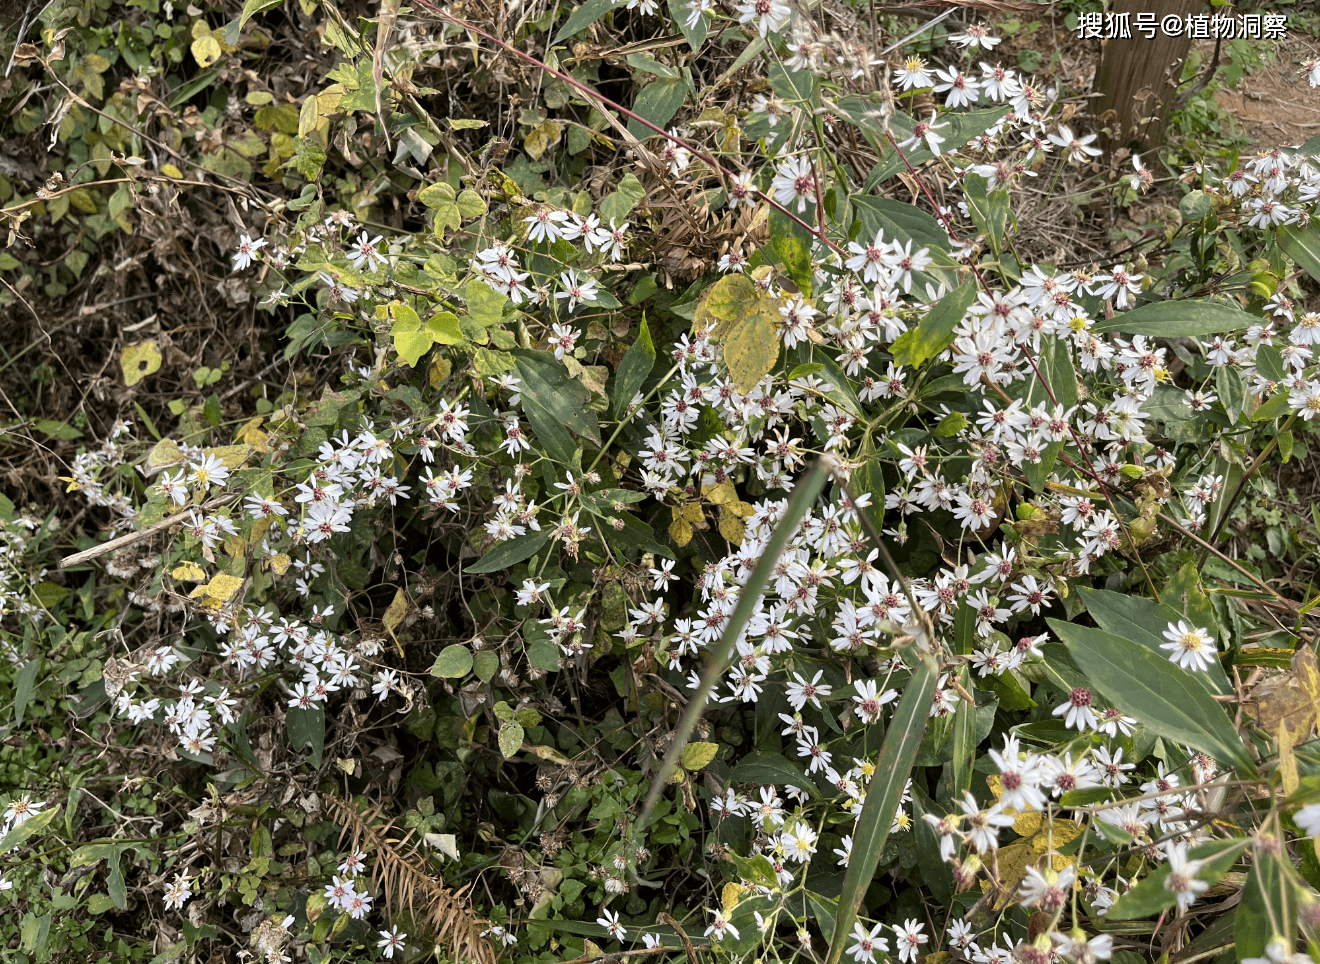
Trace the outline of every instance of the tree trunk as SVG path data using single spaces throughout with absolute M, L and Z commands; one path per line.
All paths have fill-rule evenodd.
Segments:
M 1130 14 L 1131 36 L 1105 40 L 1096 89 L 1103 95 L 1099 105 L 1101 126 L 1111 128 L 1112 134 L 1103 141 L 1109 150 L 1137 145 L 1144 150 L 1162 143 L 1172 99 L 1191 41 L 1183 30 L 1178 36 L 1169 36 L 1157 27 L 1167 15 L 1183 17 L 1204 11 L 1206 0 L 1113 0 L 1109 12 L 1114 15 Z M 1154 14 L 1155 36 L 1149 39 L 1137 26 L 1137 13 Z

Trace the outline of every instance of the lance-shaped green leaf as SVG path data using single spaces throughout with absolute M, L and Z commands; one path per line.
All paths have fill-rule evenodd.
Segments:
M 621 5 L 622 0 L 589 0 L 578 7 L 558 31 L 553 42 L 557 44 L 575 35 L 602 18 L 616 6 Z
M 594 414 L 585 409 L 591 393 L 579 382 L 570 378 L 567 372 L 549 352 L 518 350 L 514 352 L 522 384 L 523 408 L 537 437 L 552 457 L 563 463 L 570 463 L 576 448 L 569 430 L 599 445 L 600 440 L 598 423 Z
M 1080 587 L 1079 594 L 1087 609 L 1103 631 L 1136 641 L 1164 659 L 1168 652 L 1159 648 L 1168 641 L 1162 636 L 1165 629 L 1182 618 L 1182 614 L 1168 606 L 1147 598 L 1109 591 Z M 1221 665 L 1215 660 L 1205 673 L 1189 674 L 1199 683 L 1205 686 L 1213 693 L 1224 695 L 1232 693 L 1232 687 Z
M 785 510 L 754 569 L 742 589 L 719 643 L 712 652 L 701 679 L 674 733 L 663 763 L 656 773 L 640 818 L 633 826 L 640 828 L 645 827 L 657 801 L 675 768 L 715 686 L 728 667 L 734 648 L 772 577 L 773 570 L 783 551 L 828 481 L 829 473 L 826 461 L 818 461 L 796 486 Z
M 1258 317 L 1250 314 L 1237 307 L 1223 303 L 1193 300 L 1150 302 L 1130 311 L 1116 313 L 1113 318 L 1098 322 L 1091 330 L 1096 333 L 1119 332 L 1127 334 L 1161 337 L 1201 336 L 1242 330 L 1259 321 Z
M 1238 961 L 1265 957 L 1266 946 L 1275 938 L 1281 938 L 1290 947 L 1298 931 L 1298 892 L 1303 885 L 1296 872 L 1287 861 L 1280 841 L 1275 836 L 1273 852 L 1267 851 L 1265 847 L 1257 846 L 1256 860 L 1249 873 L 1234 919 L 1234 943 Z
M 1290 225 L 1282 225 L 1277 229 L 1279 245 L 1285 254 L 1314 279 L 1320 280 L 1320 236 L 1312 226 L 1303 228 Z
M 826 964 L 838 964 L 848 941 L 864 894 L 875 873 L 927 724 L 932 699 L 939 673 L 935 656 L 922 652 L 888 728 L 853 836 L 853 845 L 839 900 Z
M 620 363 L 616 373 L 614 389 L 614 412 L 617 417 L 621 416 L 644 383 L 653 368 L 656 357 L 655 348 L 644 314 L 640 324 L 638 335 Z
M 531 557 L 548 541 L 552 530 L 547 527 L 539 531 L 530 531 L 511 540 L 502 542 L 489 551 L 478 561 L 464 570 L 467 574 L 481 574 L 494 572 L 508 568 Z
M 953 342 L 955 330 L 976 297 L 977 286 L 975 281 L 969 280 L 946 295 L 932 307 L 916 328 L 903 333 L 893 344 L 891 349 L 897 364 L 914 367 L 938 355 Z
M 60 812 L 61 808 L 57 805 L 23 821 L 8 832 L 0 842 L 0 853 L 7 853 L 25 843 L 32 837 L 44 830 Z
M 1134 717 L 1154 733 L 1169 740 L 1204 751 L 1224 766 L 1235 768 L 1243 775 L 1255 776 L 1255 766 L 1241 738 L 1226 713 L 1202 684 L 1190 678 L 1189 673 L 1140 643 L 1096 629 L 1049 619 L 1048 623 L 1066 647 L 1069 655 L 1088 680 L 1088 685 L 1125 714 Z

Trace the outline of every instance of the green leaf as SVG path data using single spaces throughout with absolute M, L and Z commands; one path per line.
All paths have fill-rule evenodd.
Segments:
M 668 5 L 672 20 L 682 33 L 690 48 L 694 54 L 698 52 L 707 39 L 710 21 L 708 17 L 703 14 L 697 17 L 695 26 L 689 27 L 687 22 L 690 11 L 689 3 L 684 0 L 668 0 Z
M 107 889 L 108 895 L 117 909 L 122 910 L 126 909 L 127 903 L 126 883 L 121 866 L 121 852 L 117 850 L 108 860 Z
M 962 320 L 976 296 L 977 286 L 975 280 L 969 280 L 944 296 L 939 302 L 935 304 L 915 328 L 904 333 L 890 346 L 896 364 L 914 367 L 938 355 L 953 342 L 955 329 Z
M 555 672 L 559 670 L 560 649 L 547 639 L 537 639 L 529 645 L 527 653 L 529 666 L 548 672 Z
M 872 95 L 873 99 L 850 95 L 839 100 L 838 106 L 843 114 L 860 127 L 867 138 L 876 148 L 882 158 L 865 180 L 868 189 L 911 166 L 916 167 L 934 156 L 927 148 L 905 149 L 902 158 L 885 135 L 882 123 L 883 110 L 878 95 Z M 951 126 L 939 132 L 946 138 L 945 149 L 950 150 L 965 144 L 999 122 L 1011 109 L 1006 106 L 974 111 L 944 114 L 937 123 L 949 122 Z M 898 112 L 890 114 L 889 122 L 895 141 L 902 142 L 912 134 L 915 124 L 914 118 Z
M 454 313 L 442 310 L 428 320 L 425 327 L 425 331 L 434 343 L 449 345 L 462 343 L 464 339 L 460 326 L 458 317 Z
M 972 770 L 977 742 L 976 727 L 976 706 L 964 699 L 959 702 L 955 711 L 952 727 L 953 742 L 952 755 L 949 765 L 952 779 L 952 799 L 961 801 L 963 792 L 971 789 Z M 967 691 L 971 692 L 970 676 L 964 666 L 959 673 L 959 681 Z
M 771 246 L 804 297 L 810 297 L 813 273 L 811 263 L 811 235 L 796 221 L 777 209 L 771 209 L 769 216 L 769 226 Z
M 1101 629 L 1110 634 L 1125 637 L 1144 646 L 1160 658 L 1168 660 L 1168 651 L 1159 648 L 1167 641 L 1162 634 L 1168 626 L 1185 617 L 1177 610 L 1144 597 L 1128 595 L 1106 590 L 1097 590 L 1082 586 L 1078 589 L 1080 597 Z M 1221 664 L 1215 659 L 1207 672 L 1187 674 L 1213 694 L 1226 695 L 1233 693 L 1233 688 Z
M 1037 359 L 1037 364 L 1055 400 L 1066 408 L 1073 408 L 1078 402 L 1077 380 L 1067 340 L 1057 337 L 1046 338 Z M 1028 404 L 1033 405 L 1049 401 L 1050 396 L 1033 373 L 1030 373 L 1030 386 L 1028 394 Z
M 1231 305 L 1211 301 L 1185 300 L 1147 303 L 1130 311 L 1116 313 L 1114 318 L 1098 322 L 1091 330 L 1096 333 L 1120 332 L 1125 334 L 1164 337 L 1200 336 L 1238 331 L 1258 322 L 1259 318 Z
M 324 744 L 325 729 L 324 725 L 325 717 L 324 707 L 319 705 L 311 709 L 289 708 L 286 713 L 286 730 L 290 747 L 297 752 L 308 746 L 311 747 L 310 765 L 314 768 L 320 767 Z
M 599 20 L 617 6 L 622 6 L 621 0 L 588 0 L 577 8 L 556 34 L 551 44 L 558 44 L 566 39 L 575 35 Z
M 513 721 L 503 723 L 498 734 L 498 742 L 501 753 L 505 759 L 511 758 L 521 750 L 524 737 L 524 729 L 522 725 Z
M 1275 936 L 1282 937 L 1289 946 L 1298 931 L 1298 883 L 1296 873 L 1279 852 L 1269 853 L 1264 847 L 1256 847 L 1256 861 L 1248 875 L 1234 919 L 1234 943 L 1238 962 L 1265 956 L 1265 948 Z M 1300 845 L 1310 848 L 1310 841 Z
M 628 172 L 621 178 L 618 188 L 602 200 L 600 207 L 601 220 L 607 223 L 622 224 L 629 214 L 640 200 L 645 197 L 645 189 L 638 178 L 632 172 Z
M 35 685 L 36 678 L 43 663 L 43 657 L 39 654 L 22 667 L 16 675 L 14 685 L 14 704 L 15 726 L 21 726 L 26 708 L 31 698 Z
M 1192 190 L 1179 201 L 1178 209 L 1185 221 L 1194 222 L 1202 220 L 1210 213 L 1212 206 L 1212 200 L 1206 193 L 1200 190 Z
M 921 863 L 922 880 L 931 890 L 932 895 L 945 906 L 949 904 L 954 892 L 952 874 L 948 865 L 940 856 L 939 838 L 931 824 L 924 819 L 928 809 L 917 795 L 913 801 L 913 826 L 915 831 L 917 855 Z M 961 793 L 955 790 L 954 799 L 961 799 Z
M 854 832 L 851 857 L 846 871 L 825 964 L 839 964 L 865 893 L 876 873 L 880 858 L 924 734 L 939 673 L 934 657 L 922 652 L 886 733 Z
M 653 369 L 656 353 L 644 313 L 635 340 L 620 363 L 616 372 L 614 391 L 614 412 L 616 417 L 621 417 L 634 397 L 638 392 Z
M 816 366 L 819 372 L 821 382 L 827 386 L 820 389 L 825 395 L 839 407 L 855 418 L 865 418 L 860 402 L 853 388 L 852 381 L 832 358 L 823 353 L 816 353 L 816 359 L 812 364 Z
M 1289 399 L 1289 393 L 1286 389 L 1276 393 L 1258 407 L 1252 415 L 1252 421 L 1257 422 L 1270 420 L 1286 413 L 1290 410 Z
M 485 327 L 490 327 L 497 324 L 501 321 L 503 309 L 507 301 L 506 296 L 493 290 L 481 279 L 473 279 L 464 286 L 464 295 L 470 318 Z
M 44 830 L 62 809 L 57 805 L 41 812 L 35 816 L 28 819 L 12 829 L 0 841 L 0 853 L 8 854 L 12 850 L 21 846 L 34 836 Z
M 232 47 L 237 47 L 242 29 L 251 18 L 257 14 L 280 6 L 284 0 L 247 0 L 239 17 L 227 25 L 224 36 L 226 44 Z
M 437 656 L 430 670 L 430 674 L 435 677 L 455 679 L 465 676 L 472 670 L 474 661 L 471 650 L 463 644 L 451 644 L 443 649 Z
M 965 182 L 969 212 L 981 233 L 990 239 L 993 250 L 997 252 L 1003 244 L 1007 219 L 1010 209 L 1008 191 L 1004 189 L 989 192 L 987 179 L 976 173 L 970 172 L 966 175 Z
M 33 422 L 33 426 L 49 438 L 67 441 L 80 438 L 83 434 L 80 430 L 61 421 L 49 419 L 39 419 Z
M 636 98 L 632 107 L 634 113 L 659 128 L 664 128 L 679 110 L 687 96 L 688 88 L 686 79 L 659 79 L 647 85 Z M 644 141 L 650 137 L 659 136 L 635 120 L 629 120 L 628 130 L 635 138 Z
M 515 350 L 514 354 L 522 383 L 521 395 L 523 408 L 537 437 L 551 457 L 564 464 L 572 463 L 576 447 L 569 430 L 599 445 L 601 440 L 596 416 L 585 408 L 591 393 L 579 381 L 572 379 L 550 352 Z
M 485 200 L 476 192 L 470 189 L 466 189 L 457 194 L 456 203 L 461 216 L 465 218 L 472 218 L 481 216 L 487 210 Z
M 1303 228 L 1290 225 L 1282 225 L 1277 228 L 1279 244 L 1284 253 L 1315 280 L 1320 280 L 1320 236 L 1312 226 Z
M 463 571 L 468 574 L 484 574 L 506 569 L 531 557 L 547 542 L 551 533 L 551 529 L 544 527 L 539 531 L 533 530 L 515 538 L 498 544 L 484 555 L 480 560 Z
M 1165 886 L 1170 870 L 1166 862 L 1152 869 L 1140 884 L 1123 894 L 1105 916 L 1106 920 L 1122 921 L 1146 918 L 1162 912 L 1175 905 L 1177 896 Z M 1196 875 L 1199 879 L 1212 883 L 1217 881 L 1229 871 L 1245 849 L 1248 841 L 1240 838 L 1212 841 L 1189 850 L 1189 859 L 1205 861 Z
M 473 671 L 475 676 L 483 682 L 488 682 L 492 679 L 499 668 L 499 655 L 491 650 L 483 650 L 475 654 L 473 661 Z
M 850 199 L 863 225 L 862 236 L 867 242 L 871 241 L 878 230 L 884 230 L 885 240 L 913 241 L 916 247 L 924 247 L 949 251 L 948 236 L 936 219 L 914 205 L 885 198 L 866 196 L 855 196 Z
M 1257 348 L 1255 362 L 1257 370 L 1270 381 L 1278 383 L 1283 381 L 1287 376 L 1281 353 L 1271 345 L 1261 343 Z
M 787 100 L 800 102 L 809 107 L 817 82 L 814 74 L 807 70 L 789 70 L 777 62 L 771 62 L 768 71 L 768 78 L 774 90 Z
M 1133 717 L 1159 736 L 1206 752 L 1223 765 L 1237 769 L 1243 776 L 1255 776 L 1255 765 L 1222 706 L 1215 701 L 1203 684 L 1189 678 L 1189 673 L 1139 643 L 1123 637 L 1050 618 L 1047 622 L 1066 647 L 1069 655 L 1088 680 L 1089 684 L 1123 713 Z
M 394 346 L 401 358 L 411 367 L 415 367 L 420 358 L 432 347 L 432 340 L 429 333 L 418 331 L 401 331 L 394 335 Z
M 693 742 L 684 747 L 680 759 L 681 764 L 687 771 L 694 771 L 702 769 L 714 759 L 719 747 L 717 743 L 707 742 Z
M 730 781 L 736 783 L 747 783 L 765 786 L 773 785 L 778 786 L 791 785 L 807 791 L 814 796 L 819 795 L 819 790 L 799 766 L 779 753 L 754 752 L 739 761 L 731 770 Z

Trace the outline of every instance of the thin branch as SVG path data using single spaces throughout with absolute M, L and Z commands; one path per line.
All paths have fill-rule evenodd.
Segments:
M 141 541 L 166 528 L 186 521 L 196 511 L 210 511 L 227 505 L 238 499 L 238 493 L 217 498 L 162 519 L 142 529 L 129 533 L 93 547 L 62 558 L 58 563 L 58 568 L 63 569 L 82 563 Z

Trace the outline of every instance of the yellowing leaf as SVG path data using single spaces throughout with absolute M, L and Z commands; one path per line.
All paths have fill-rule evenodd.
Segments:
M 1045 815 L 1039 811 L 1017 814 L 1013 828 L 1023 838 L 999 849 L 998 856 L 1001 890 L 995 895 L 994 909 L 1001 910 L 1014 900 L 1015 893 L 1028 867 L 1034 865 L 1038 858 L 1050 851 L 1056 851 L 1078 837 L 1083 829 L 1068 819 L 1045 821 Z M 990 775 L 986 781 L 997 801 L 1002 797 L 1002 784 L 998 775 Z M 1074 862 L 1075 858 L 1055 854 L 1051 859 L 1057 871 Z
M 173 579 L 180 581 L 184 581 L 199 582 L 206 578 L 204 570 L 194 562 L 188 561 L 178 566 L 170 572 Z
M 707 486 L 703 488 L 703 495 L 712 505 L 726 505 L 730 503 L 739 501 L 735 487 L 731 482 L 726 481 L 713 486 Z
M 121 353 L 121 365 L 126 386 L 131 387 L 160 369 L 163 357 L 156 340 L 148 340 L 131 346 L 126 346 Z
M 1299 774 L 1294 749 L 1295 735 L 1288 727 L 1285 721 L 1280 721 L 1276 737 L 1279 747 L 1279 769 L 1282 787 L 1285 794 L 1290 795 L 1298 790 L 1300 785 Z
M 674 509 L 674 517 L 669 527 L 669 535 L 678 547 L 684 547 L 690 542 L 694 534 L 692 526 Z
M 395 630 L 405 617 L 407 610 L 407 599 L 404 591 L 401 587 L 396 592 L 395 596 L 388 607 L 383 616 L 383 622 L 387 630 L 396 641 Z
M 725 363 L 729 370 L 736 390 L 746 394 L 773 369 L 779 355 L 779 342 L 776 331 L 780 319 L 778 300 L 766 292 L 759 290 L 751 279 L 742 274 L 729 274 L 711 286 L 703 296 L 694 316 L 694 327 L 707 329 L 723 342 Z
M 723 911 L 726 916 L 730 913 L 737 904 L 742 894 L 746 892 L 747 888 L 743 885 L 736 882 L 728 882 L 723 887 L 721 895 L 721 902 Z
M 1294 657 L 1290 672 L 1258 686 L 1255 691 L 1255 714 L 1261 724 L 1276 735 L 1279 749 L 1280 775 L 1285 793 L 1292 793 L 1300 786 L 1294 748 L 1307 740 L 1320 717 L 1320 673 L 1314 651 L 1307 647 L 1301 647 Z
M 711 742 L 693 742 L 684 747 L 681 754 L 681 764 L 685 769 L 693 771 L 702 769 L 712 761 L 718 751 L 718 744 Z
M 415 367 L 420 358 L 432 347 L 432 337 L 428 333 L 417 331 L 403 331 L 394 334 L 394 346 L 400 357 L 410 367 Z
M 217 574 L 208 584 L 196 586 L 190 594 L 190 598 L 199 598 L 204 607 L 215 609 L 221 606 L 234 595 L 243 583 L 243 578 L 226 574 Z
M 721 506 L 718 519 L 718 530 L 730 545 L 737 546 L 741 545 L 745 534 L 746 525 L 742 517 L 728 506 Z
M 269 435 L 259 429 L 264 420 L 264 416 L 256 416 L 241 427 L 235 436 L 239 441 L 250 446 L 252 450 L 261 453 L 269 452 Z
M 160 170 L 162 174 L 173 179 L 182 179 L 184 176 L 183 172 L 177 166 L 167 163 L 160 166 Z
M 277 553 L 272 556 L 269 561 L 272 570 L 278 575 L 283 575 L 288 569 L 292 561 L 289 555 L 285 553 Z
M 210 33 L 205 33 L 193 41 L 191 45 L 191 51 L 199 66 L 203 68 L 209 67 L 218 61 L 223 51 L 218 40 Z
M 436 354 L 432 358 L 427 374 L 430 387 L 437 388 L 452 374 L 452 363 L 441 354 Z
M 540 745 L 524 744 L 522 748 L 523 752 L 529 753 L 547 761 L 562 766 L 572 764 L 570 760 L 558 751 L 551 747 Z
M 145 468 L 149 474 L 168 466 L 172 466 L 183 461 L 183 455 L 178 445 L 172 439 L 166 438 L 158 442 L 149 452 L 146 459 Z
M 1019 841 L 998 849 L 997 858 L 1001 885 L 992 901 L 992 908 L 998 912 L 1016 901 L 1018 888 L 1025 875 L 1028 866 L 1036 866 L 1041 854 L 1025 841 Z M 1050 866 L 1057 872 L 1074 863 L 1076 857 L 1054 854 L 1050 859 Z M 982 880 L 981 885 L 983 892 L 991 887 L 990 882 Z
M 441 311 L 427 320 L 425 330 L 434 342 L 440 344 L 460 344 L 464 340 L 458 318 L 454 313 L 447 311 Z
M 527 155 L 534 161 L 557 143 L 561 132 L 561 124 L 551 120 L 546 120 L 527 133 L 524 144 Z
M 223 463 L 231 471 L 239 468 L 252 452 L 252 447 L 246 443 L 237 445 L 209 447 L 204 450 L 205 454 L 213 456 Z

